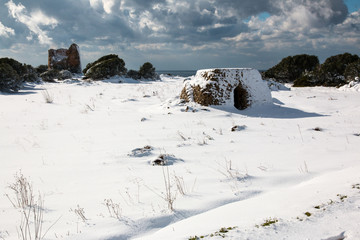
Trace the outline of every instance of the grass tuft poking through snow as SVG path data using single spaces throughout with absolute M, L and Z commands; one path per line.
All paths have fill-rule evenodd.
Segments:
M 54 226 L 56 222 L 43 232 L 44 214 L 45 211 L 44 206 L 44 201 L 42 196 L 40 193 L 36 196 L 33 192 L 33 187 L 29 180 L 20 172 L 15 175 L 15 182 L 9 185 L 9 188 L 13 191 L 14 197 L 9 196 L 11 195 L 6 194 L 6 196 L 12 204 L 14 208 L 18 210 L 21 216 L 21 220 L 18 227 L 18 231 L 19 239 L 26 240 L 32 240 L 30 239 L 39 240 L 44 239 L 49 230 Z
M 54 102 L 54 95 L 51 93 L 46 89 L 44 90 L 43 90 L 42 94 L 45 101 L 45 102 L 50 104 Z

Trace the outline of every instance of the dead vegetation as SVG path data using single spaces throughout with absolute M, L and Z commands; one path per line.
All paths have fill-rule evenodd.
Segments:
M 21 219 L 18 231 L 19 239 L 25 240 L 29 240 L 33 239 L 38 240 L 44 239 L 44 238 L 47 233 L 56 223 L 59 219 L 52 224 L 45 232 L 43 232 L 44 212 L 45 212 L 44 205 L 44 201 L 43 197 L 40 193 L 36 196 L 34 193 L 32 185 L 28 179 L 27 179 L 21 172 L 15 175 L 15 182 L 9 185 L 9 187 L 13 192 L 14 196 L 12 197 L 6 193 L 6 196 L 12 204 L 14 208 L 18 210 L 21 216 Z

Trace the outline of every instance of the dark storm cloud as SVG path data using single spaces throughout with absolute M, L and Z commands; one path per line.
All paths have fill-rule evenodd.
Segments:
M 267 0 L 216 0 L 216 5 L 227 10 L 230 9 L 236 12 L 240 18 L 246 18 L 250 16 L 256 15 L 263 12 L 269 12 L 269 13 L 273 12 L 277 9 L 275 8 L 274 8 L 272 3 L 275 1 Z
M 305 9 L 308 13 L 308 15 L 303 15 L 303 18 L 313 18 L 310 19 L 312 27 L 316 28 L 329 26 L 334 25 L 341 23 L 345 20 L 348 15 L 348 9 L 343 0 L 320 0 L 316 1 L 306 0 L 300 0 L 286 1 L 286 2 L 278 0 L 273 2 L 274 3 L 273 7 L 278 9 L 278 11 L 282 14 L 288 15 L 301 9 Z
M 328 4 L 328 8 L 332 11 L 329 13 L 325 13 L 321 11 L 321 6 L 317 8 L 310 5 L 311 12 L 312 11 L 317 13 L 318 19 L 321 19 L 324 25 L 329 24 L 338 24 L 343 22 L 347 16 L 348 14 L 348 9 L 343 0 L 329 0 L 324 2 L 324 4 Z
M 166 4 L 166 0 L 130 0 L 132 1 L 127 1 L 128 5 L 133 6 L 134 6 L 136 10 L 141 10 L 139 11 L 146 9 L 152 9 L 152 7 L 156 4 Z
M 144 54 L 156 55 L 161 53 L 182 54 L 187 51 L 188 55 L 192 50 L 203 53 L 211 48 L 217 55 L 225 54 L 224 59 L 229 56 L 229 52 L 241 52 L 247 56 L 262 49 L 269 50 L 281 45 L 284 52 L 286 48 L 299 49 L 306 45 L 306 49 L 317 48 L 320 41 L 323 48 L 327 46 L 329 41 L 338 41 L 334 36 L 335 32 L 341 35 L 341 31 L 347 33 L 352 31 L 356 32 L 359 20 L 358 16 L 351 16 L 352 24 L 343 25 L 349 17 L 348 10 L 343 0 L 236 0 L 185 0 L 181 1 L 169 0 L 73 0 L 52 1 L 46 0 L 0 0 L 0 49 L 6 49 L 17 44 L 28 45 L 41 45 L 45 50 L 49 47 L 62 47 L 67 46 L 73 41 L 77 42 L 87 53 L 92 52 L 98 54 L 115 51 L 124 51 L 135 56 L 140 56 Z M 262 13 L 268 13 L 268 19 L 260 19 L 256 17 Z M 22 10 L 10 11 L 10 4 L 13 8 L 23 6 Z M 351 35 L 348 39 L 357 43 Z
M 242 21 L 248 17 L 256 15 L 263 12 L 284 14 L 296 10 L 295 6 L 304 6 L 315 17 L 311 23 L 315 27 L 339 23 L 343 21 L 347 15 L 347 8 L 342 0 L 329 0 L 315 1 L 301 0 L 285 1 L 289 4 L 283 4 L 284 1 L 256 0 L 217 0 L 212 2 L 200 0 L 196 1 L 183 1 L 179 4 L 162 0 L 117 0 L 111 1 L 111 12 L 105 12 L 106 1 L 97 1 L 96 7 L 86 0 L 72 1 L 68 0 L 58 1 L 37 0 L 29 1 L 15 0 L 14 4 L 23 4 L 28 12 L 40 10 L 46 15 L 56 18 L 59 22 L 54 30 L 48 33 L 55 41 L 63 42 L 67 39 L 75 39 L 79 41 L 88 41 L 99 39 L 113 39 L 114 43 L 120 41 L 129 41 L 133 42 L 142 41 L 168 41 L 175 40 L 193 44 L 216 41 L 222 38 L 235 36 L 241 32 L 249 31 Z M 149 39 L 149 35 L 154 32 L 154 28 L 147 26 L 139 27 L 144 19 L 144 11 L 146 11 L 147 20 L 161 27 L 153 39 Z M 20 24 L 15 24 L 7 17 L 0 21 L 15 28 L 16 33 L 26 33 L 26 28 Z M 2 16 L 9 16 L 6 8 L 1 8 Z M 1 0 L 1 6 L 9 1 Z M 44 25 L 43 29 L 48 30 Z

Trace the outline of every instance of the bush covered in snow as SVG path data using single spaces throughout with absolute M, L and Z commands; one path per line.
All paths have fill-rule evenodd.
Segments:
M 37 80 L 38 79 L 38 75 L 36 71 L 33 67 L 29 65 L 23 64 L 13 59 L 9 58 L 1 58 L 0 61 L 0 90 L 3 91 L 18 91 L 20 88 L 23 82 L 26 81 L 32 82 Z
M 126 75 L 127 71 L 124 60 L 118 57 L 118 55 L 112 54 L 110 54 L 102 57 L 95 61 L 95 62 L 87 64 L 86 68 L 83 70 L 83 74 L 84 72 L 86 78 L 90 78 L 94 80 L 99 80 L 112 77 L 112 76 L 119 75 L 119 76 Z
M 313 55 L 309 55 L 303 54 L 304 55 L 289 56 L 281 60 L 281 62 L 268 70 L 263 74 L 267 78 L 273 78 L 281 82 L 292 82 L 301 76 L 305 72 L 314 70 L 319 63 L 318 57 Z

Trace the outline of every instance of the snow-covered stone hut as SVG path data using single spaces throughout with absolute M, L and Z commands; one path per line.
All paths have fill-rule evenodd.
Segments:
M 257 105 L 272 102 L 271 92 L 265 81 L 264 82 L 258 70 L 249 68 L 219 68 L 217 69 L 212 69 L 198 70 L 195 76 L 184 82 L 184 87 L 181 93 L 180 98 L 188 102 L 195 102 L 205 106 L 214 105 L 231 105 L 241 110 L 253 105 Z

